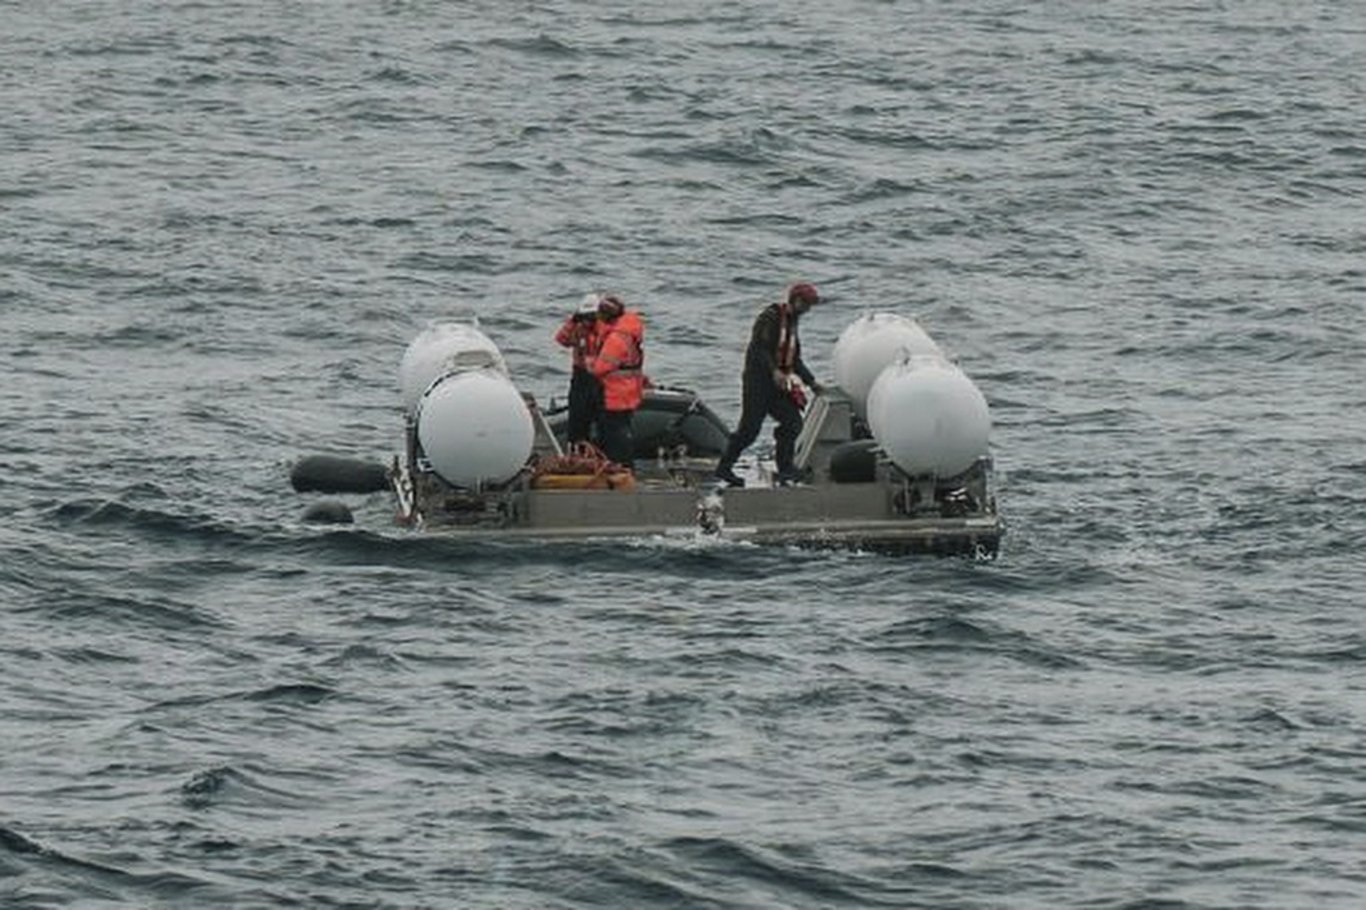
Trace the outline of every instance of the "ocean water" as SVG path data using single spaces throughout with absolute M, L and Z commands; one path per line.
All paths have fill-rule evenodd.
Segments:
M 1366 367 L 1366 5 L 1350 0 L 610 2 L 150 2 L 0 3 L 0 904 L 5 907 L 1354 908 L 1366 904 L 1366 567 Z M 878 556 L 653 539 L 556 547 L 455 543 L 397 528 L 386 496 L 353 497 L 358 523 L 342 529 L 304 525 L 288 466 L 312 451 L 386 459 L 401 443 L 396 367 L 407 342 L 432 318 L 477 317 L 529 392 L 562 397 L 568 365 L 550 335 L 583 292 L 613 289 L 646 314 L 650 374 L 697 390 L 730 421 L 738 415 L 740 357 L 753 313 L 793 279 L 813 280 L 830 298 L 802 326 L 808 362 L 827 380 L 838 332 L 866 309 L 916 315 L 986 393 L 1007 538 L 996 561 Z

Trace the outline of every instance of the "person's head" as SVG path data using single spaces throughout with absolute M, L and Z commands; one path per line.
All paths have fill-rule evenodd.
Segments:
M 787 302 L 799 315 L 807 312 L 821 300 L 814 285 L 807 283 L 798 283 L 789 286 L 787 296 Z
M 594 293 L 589 293 L 583 298 L 575 311 L 574 316 L 575 320 L 580 321 L 594 321 L 597 317 L 601 295 Z
M 619 297 L 611 294 L 606 294 L 601 297 L 598 303 L 597 312 L 599 317 L 610 322 L 620 317 L 625 310 L 625 305 Z

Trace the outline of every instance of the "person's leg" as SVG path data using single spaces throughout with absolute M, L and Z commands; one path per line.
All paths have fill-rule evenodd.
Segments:
M 803 422 L 802 413 L 788 395 L 776 395 L 770 404 L 769 413 L 778 421 L 774 431 L 775 447 L 775 459 L 779 480 L 795 479 L 796 472 L 794 464 L 795 442 L 801 431 Z
M 743 381 L 741 417 L 734 432 L 730 436 L 727 448 L 717 465 L 717 475 L 725 477 L 732 472 L 733 467 L 740 455 L 757 437 L 769 408 L 770 391 L 765 384 L 746 374 Z
M 631 430 L 632 411 L 605 411 L 600 415 L 599 422 L 603 452 L 612 461 L 629 468 L 634 464 L 634 442 Z
M 566 428 L 567 442 L 573 443 L 587 440 L 596 414 L 599 382 L 592 374 L 581 368 L 576 368 L 571 378 L 568 400 L 568 412 Z
M 588 391 L 586 393 L 589 414 L 588 425 L 589 439 L 601 436 L 600 424 L 605 411 L 604 392 L 601 380 L 584 370 L 589 381 Z

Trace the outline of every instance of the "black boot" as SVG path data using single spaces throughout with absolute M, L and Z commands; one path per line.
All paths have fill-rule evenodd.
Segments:
M 728 486 L 742 488 L 745 486 L 745 480 L 736 474 L 730 466 L 722 466 L 718 465 L 714 475 L 718 479 L 724 481 Z
M 734 473 L 733 467 L 742 449 L 737 443 L 736 437 L 732 434 L 728 441 L 727 449 L 719 460 L 713 475 L 730 486 L 740 488 L 745 487 L 745 480 Z

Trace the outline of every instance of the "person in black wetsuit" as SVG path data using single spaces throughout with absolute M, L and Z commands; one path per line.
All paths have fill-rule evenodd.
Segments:
M 742 383 L 743 390 L 741 418 L 715 471 L 715 477 L 731 486 L 744 486 L 744 480 L 734 473 L 734 466 L 741 453 L 757 438 L 765 417 L 771 415 L 778 422 L 775 431 L 777 478 L 780 483 L 789 483 L 798 479 L 794 464 L 795 443 L 802 426 L 802 411 L 806 398 L 802 383 L 818 394 L 822 388 L 802 361 L 798 326 L 799 318 L 820 301 L 816 287 L 805 282 L 790 286 L 785 301 L 767 306 L 756 318 L 746 352 Z

